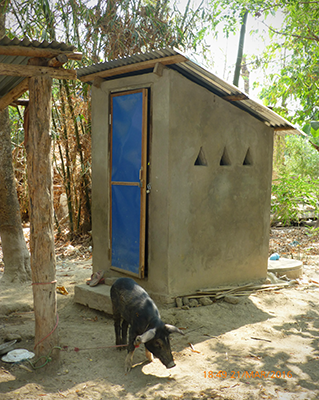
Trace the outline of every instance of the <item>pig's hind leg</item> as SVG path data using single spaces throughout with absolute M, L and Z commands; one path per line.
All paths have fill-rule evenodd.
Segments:
M 127 344 L 127 335 L 128 327 L 129 325 L 127 321 L 123 319 L 122 324 L 122 344 L 125 345 Z
M 122 344 L 121 331 L 121 314 L 115 309 L 117 308 L 113 306 L 113 314 L 115 333 L 116 341 L 116 345 L 120 345 Z M 118 348 L 121 349 L 121 347 Z

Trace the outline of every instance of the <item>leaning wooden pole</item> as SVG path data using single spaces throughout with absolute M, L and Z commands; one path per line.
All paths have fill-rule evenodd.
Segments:
M 30 201 L 30 239 L 31 261 L 35 322 L 35 353 L 37 357 L 59 354 L 55 351 L 51 354 L 53 348 L 58 345 L 58 333 L 57 326 L 58 322 L 56 288 L 56 267 L 54 243 L 53 216 L 53 190 L 52 177 L 50 125 L 51 121 L 51 94 L 52 78 L 36 76 L 29 79 L 29 127 L 26 133 L 27 137 L 26 143 L 29 193 Z

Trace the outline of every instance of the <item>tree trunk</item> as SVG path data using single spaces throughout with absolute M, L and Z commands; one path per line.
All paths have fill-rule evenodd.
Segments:
M 244 55 L 242 58 L 242 63 L 241 74 L 244 80 L 244 92 L 249 95 L 250 87 L 250 82 L 249 77 L 250 79 L 250 73 L 247 66 L 246 62 L 246 58 Z
M 30 223 L 31 231 L 30 240 L 34 306 L 35 322 L 35 351 L 37 356 L 48 355 L 54 346 L 58 346 L 57 313 L 56 282 L 56 268 L 54 242 L 53 219 L 53 195 L 50 128 L 51 116 L 51 91 L 52 79 L 48 77 L 31 77 L 29 81 L 29 131 L 28 140 L 26 144 L 27 154 L 28 180 L 30 203 Z
M 16 190 L 12 159 L 10 128 L 10 123 L 8 109 L 0 111 L 0 233 L 3 257 L 5 267 L 4 274 L 2 281 L 6 282 L 24 282 L 30 280 L 31 276 L 30 263 L 30 258 L 23 233 L 21 221 L 20 209 Z M 5 5 L 2 0 L 0 3 L 0 38 L 4 36 L 5 32 Z
M 245 39 L 246 25 L 248 14 L 247 10 L 244 15 L 241 27 L 239 43 L 235 71 L 234 75 L 233 84 L 238 87 L 242 60 L 243 55 L 244 41 Z
M 20 210 L 15 183 L 14 174 L 12 163 L 11 141 L 10 132 L 10 124 L 8 110 L 6 109 L 0 112 L 0 234 L 3 254 L 3 258 L 5 267 L 3 279 L 4 282 L 24 282 L 30 280 L 31 276 L 30 262 L 30 258 L 23 233 L 21 221 Z

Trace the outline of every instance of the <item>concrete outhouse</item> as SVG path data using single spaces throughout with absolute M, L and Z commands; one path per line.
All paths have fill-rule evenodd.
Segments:
M 149 292 L 167 299 L 201 289 L 258 280 L 266 277 L 267 272 L 273 144 L 274 131 L 297 132 L 288 122 L 270 110 L 249 98 L 237 88 L 225 82 L 173 49 L 164 49 L 95 65 L 77 71 L 81 81 L 92 82 L 92 176 L 93 272 L 104 269 L 107 277 L 131 276 Z

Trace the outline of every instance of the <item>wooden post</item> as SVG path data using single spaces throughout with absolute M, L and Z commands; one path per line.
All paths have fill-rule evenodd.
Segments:
M 29 133 L 26 145 L 27 154 L 28 182 L 30 202 L 30 239 L 31 261 L 35 322 L 35 352 L 37 357 L 46 356 L 50 353 L 53 347 L 58 345 L 56 281 L 56 267 L 54 243 L 53 216 L 53 190 L 52 177 L 50 125 L 51 121 L 51 92 L 52 78 L 47 76 L 37 76 L 29 78 Z M 54 351 L 53 358 L 60 352 Z

